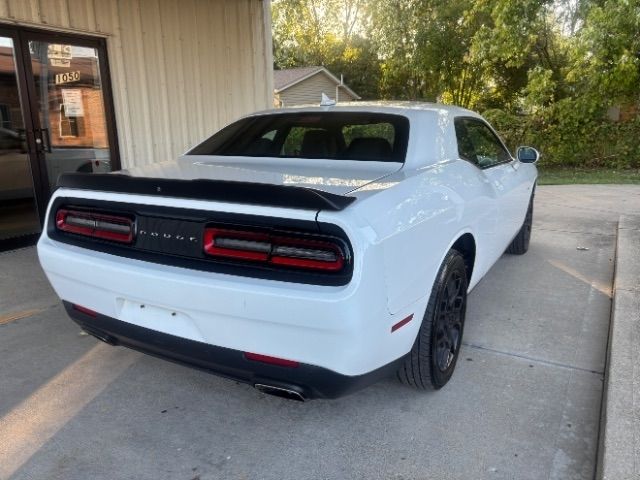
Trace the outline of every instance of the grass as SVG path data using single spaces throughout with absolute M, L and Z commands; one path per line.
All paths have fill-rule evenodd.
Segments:
M 640 184 L 640 169 L 627 170 L 605 169 L 580 169 L 558 168 L 548 168 L 540 167 L 538 183 L 540 185 L 586 184 Z

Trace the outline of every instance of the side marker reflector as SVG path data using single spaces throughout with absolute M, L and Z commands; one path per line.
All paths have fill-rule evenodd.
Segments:
M 413 314 L 412 314 L 395 324 L 391 327 L 391 331 L 392 333 L 399 329 L 408 323 L 413 319 Z
M 270 356 L 247 352 L 245 352 L 244 355 L 246 359 L 250 360 L 279 366 L 291 368 L 295 368 L 299 366 L 299 362 Z
M 92 317 L 97 317 L 97 312 L 94 311 L 85 307 L 79 305 L 73 304 L 73 309 L 80 312 Z

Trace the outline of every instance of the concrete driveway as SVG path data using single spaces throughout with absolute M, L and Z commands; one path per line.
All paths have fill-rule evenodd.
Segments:
M 266 396 L 249 387 L 120 348 L 108 347 L 81 333 L 65 315 L 37 265 L 34 248 L 0 255 L 0 478 L 31 479 L 388 479 L 591 479 L 594 474 L 611 295 L 616 223 L 621 212 L 640 211 L 640 186 L 552 186 L 537 189 L 534 232 L 530 250 L 525 256 L 504 256 L 470 296 L 464 346 L 454 379 L 440 392 L 416 392 L 390 379 L 341 400 L 299 403 Z

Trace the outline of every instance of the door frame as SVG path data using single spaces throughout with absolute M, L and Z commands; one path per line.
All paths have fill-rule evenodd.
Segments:
M 36 87 L 33 74 L 29 44 L 29 40 L 74 45 L 97 49 L 108 143 L 112 170 L 121 170 L 121 165 L 111 79 L 106 38 L 81 34 L 69 33 L 15 25 L 0 24 L 0 36 L 11 38 L 13 42 L 16 74 L 26 136 L 27 149 L 31 168 L 36 205 L 41 227 L 44 223 L 47 205 L 52 192 L 49 183 L 44 152 L 41 146 L 37 145 L 35 131 L 41 128 Z

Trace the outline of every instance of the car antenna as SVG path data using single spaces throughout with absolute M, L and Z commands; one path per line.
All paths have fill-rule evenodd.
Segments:
M 320 106 L 327 107 L 336 105 L 336 101 L 327 96 L 324 92 L 321 95 L 321 99 Z

